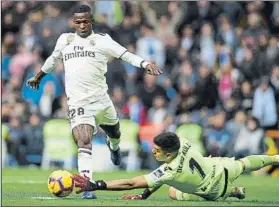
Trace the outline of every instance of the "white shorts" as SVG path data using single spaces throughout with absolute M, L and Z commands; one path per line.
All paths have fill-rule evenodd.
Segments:
M 98 133 L 97 132 L 97 126 L 102 125 L 116 125 L 119 120 L 117 114 L 117 113 L 111 100 L 108 94 L 102 98 L 102 100 L 89 104 L 82 106 L 69 106 L 69 114 L 68 112 L 70 124 L 72 129 L 77 126 L 81 124 L 88 124 L 94 127 L 94 134 Z

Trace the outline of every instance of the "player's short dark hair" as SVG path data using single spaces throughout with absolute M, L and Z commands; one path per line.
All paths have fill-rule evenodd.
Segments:
M 73 13 L 87 13 L 87 12 L 91 14 L 91 10 L 92 11 L 90 7 L 87 5 L 80 5 L 75 8 Z
M 171 152 L 175 152 L 179 150 L 180 146 L 180 143 L 179 138 L 175 133 L 169 132 L 165 132 L 156 136 L 153 141 L 154 143 L 155 144 L 160 147 L 163 151 L 171 153 Z

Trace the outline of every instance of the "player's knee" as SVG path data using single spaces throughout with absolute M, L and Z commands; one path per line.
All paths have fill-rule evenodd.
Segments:
M 111 126 L 107 125 L 100 125 L 101 128 L 105 131 L 107 135 L 111 138 L 119 139 L 121 137 L 120 126 L 119 122 L 116 124 Z
M 170 187 L 168 191 L 168 194 L 171 199 L 176 200 L 177 199 L 176 196 L 176 189 L 172 187 Z
M 116 130 L 113 136 L 111 137 L 113 138 L 117 138 L 118 140 L 121 136 L 121 133 L 119 129 L 117 130 Z
M 78 148 L 82 148 L 91 149 L 92 147 L 91 139 L 93 135 L 93 131 L 94 131 L 93 127 L 89 125 L 87 125 L 81 124 L 83 125 L 79 125 L 73 129 L 73 133 L 75 141 L 77 144 Z
M 92 149 L 92 146 L 91 139 L 80 139 L 82 140 L 78 140 L 77 143 L 78 148 L 81 148 Z
M 109 132 L 107 132 L 107 135 L 111 138 L 119 139 L 121 137 L 121 133 L 120 130 L 113 130 Z

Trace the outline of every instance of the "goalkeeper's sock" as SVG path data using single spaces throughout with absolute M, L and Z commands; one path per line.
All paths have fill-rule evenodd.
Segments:
M 78 170 L 80 175 L 89 177 L 90 181 L 93 181 L 92 177 L 93 171 L 92 151 L 92 150 L 84 148 L 79 148 L 78 151 Z
M 244 172 L 246 172 L 255 171 L 260 169 L 266 166 L 271 165 L 278 165 L 279 163 L 279 156 L 277 155 L 270 156 L 266 155 L 250 155 L 252 156 L 248 156 L 240 160 L 244 162 L 245 166 Z
M 110 149 L 114 151 L 115 151 L 119 148 L 120 138 L 111 138 L 107 136 L 107 137 L 109 141 Z

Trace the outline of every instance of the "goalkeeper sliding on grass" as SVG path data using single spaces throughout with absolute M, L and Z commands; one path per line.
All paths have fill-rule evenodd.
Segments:
M 197 196 L 207 200 L 225 199 L 228 197 L 235 197 L 241 199 L 245 197 L 244 187 L 232 187 L 232 182 L 238 178 L 243 173 L 258 170 L 268 165 L 279 165 L 279 155 L 270 156 L 264 155 L 252 155 L 239 160 L 232 158 L 220 158 L 203 157 L 192 145 L 187 139 L 179 138 L 175 133 L 166 132 L 158 135 L 154 139 L 154 144 L 153 153 L 156 160 L 166 162 L 163 165 L 149 174 L 129 179 L 124 179 L 109 181 L 99 180 L 95 182 L 90 182 L 88 178 L 78 175 L 74 175 L 75 186 L 81 188 L 76 192 L 103 190 L 111 191 L 132 190 L 130 189 L 146 188 L 142 194 L 136 195 L 124 195 L 122 199 L 130 200 L 134 199 L 138 200 L 147 198 L 164 184 L 169 185 L 169 195 L 172 199 L 179 200 L 190 200 Z

